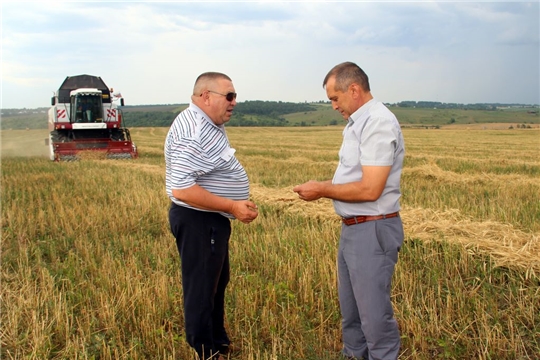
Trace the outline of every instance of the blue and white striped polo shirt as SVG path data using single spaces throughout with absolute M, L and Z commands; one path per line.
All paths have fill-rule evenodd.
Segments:
M 186 189 L 196 184 L 216 195 L 235 200 L 247 200 L 249 196 L 249 182 L 246 172 L 234 155 L 235 149 L 231 148 L 223 125 L 215 125 L 209 117 L 197 106 L 191 103 L 188 108 L 181 112 L 176 118 L 170 128 L 165 141 L 164 151 L 166 170 L 166 192 L 170 199 L 177 205 L 195 209 L 195 208 L 175 198 L 172 194 L 172 189 Z M 235 218 L 230 214 L 220 213 L 230 218 Z

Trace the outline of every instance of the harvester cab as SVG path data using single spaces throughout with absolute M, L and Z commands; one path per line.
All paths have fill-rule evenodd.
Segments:
M 100 77 L 88 75 L 80 75 L 67 77 L 53 97 L 51 107 L 48 118 L 50 134 L 46 142 L 49 146 L 51 160 L 56 161 L 77 160 L 84 154 L 100 154 L 107 158 L 121 159 L 138 158 L 137 146 L 131 141 L 130 130 L 123 126 L 123 113 L 120 106 L 124 106 L 124 99 L 118 94 L 114 95 Z
M 78 89 L 71 92 L 71 109 L 75 109 L 74 120 L 78 123 L 84 122 L 89 123 L 103 122 L 103 115 L 102 92 L 96 89 Z

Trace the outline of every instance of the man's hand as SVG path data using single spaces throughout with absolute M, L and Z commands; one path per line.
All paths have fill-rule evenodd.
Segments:
M 249 223 L 255 219 L 258 215 L 257 205 L 251 201 L 247 200 L 240 200 L 236 201 L 228 198 L 221 197 L 209 192 L 205 189 L 198 185 L 194 185 L 186 189 L 173 189 L 172 192 L 174 197 L 196 208 L 207 210 L 223 212 L 231 214 L 237 219 L 245 223 Z
M 241 201 L 235 201 L 232 206 L 231 213 L 234 217 L 244 223 L 249 223 L 253 221 L 258 215 L 258 209 L 256 204 L 251 201 L 247 200 Z
M 324 197 L 329 199 L 347 202 L 354 202 L 375 201 L 381 196 L 392 166 L 362 166 L 363 174 L 361 180 L 342 184 L 332 184 L 331 180 L 321 182 L 312 180 L 300 185 L 294 186 L 293 191 L 297 193 L 302 200 L 311 201 Z
M 323 195 L 323 190 L 329 182 L 328 181 L 322 182 L 311 180 L 303 184 L 293 187 L 293 191 L 297 193 L 300 199 L 307 201 L 312 201 L 320 199 Z

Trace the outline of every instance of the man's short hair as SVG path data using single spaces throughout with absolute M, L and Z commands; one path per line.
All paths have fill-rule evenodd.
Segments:
M 230 77 L 225 74 L 218 72 L 205 72 L 198 76 L 195 82 L 193 93 L 196 95 L 201 93 L 206 90 L 209 83 L 214 82 L 220 79 L 224 79 L 227 80 L 232 81 Z
M 350 62 L 344 62 L 333 67 L 328 73 L 324 79 L 323 84 L 323 88 L 325 88 L 328 81 L 331 77 L 335 77 L 335 81 L 334 90 L 343 92 L 347 91 L 347 90 L 352 83 L 356 83 L 360 85 L 364 91 L 370 91 L 369 79 L 367 75 L 359 66 L 354 63 Z

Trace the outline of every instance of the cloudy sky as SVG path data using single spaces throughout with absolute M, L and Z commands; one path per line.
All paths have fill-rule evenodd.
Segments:
M 406 100 L 469 103 L 509 103 L 538 104 L 540 100 L 539 2 L 464 2 L 410 1 L 376 2 L 265 1 L 199 2 L 3 2 L 1 6 L 1 108 L 49 107 L 51 97 L 66 77 L 81 74 L 100 75 L 107 85 L 122 93 L 127 105 L 188 103 L 196 76 L 205 71 L 219 71 L 230 75 L 239 94 L 238 101 L 259 100 L 301 102 L 327 100 L 322 81 L 330 68 L 344 61 L 355 61 L 369 76 L 373 95 L 382 101 L 392 103 Z

